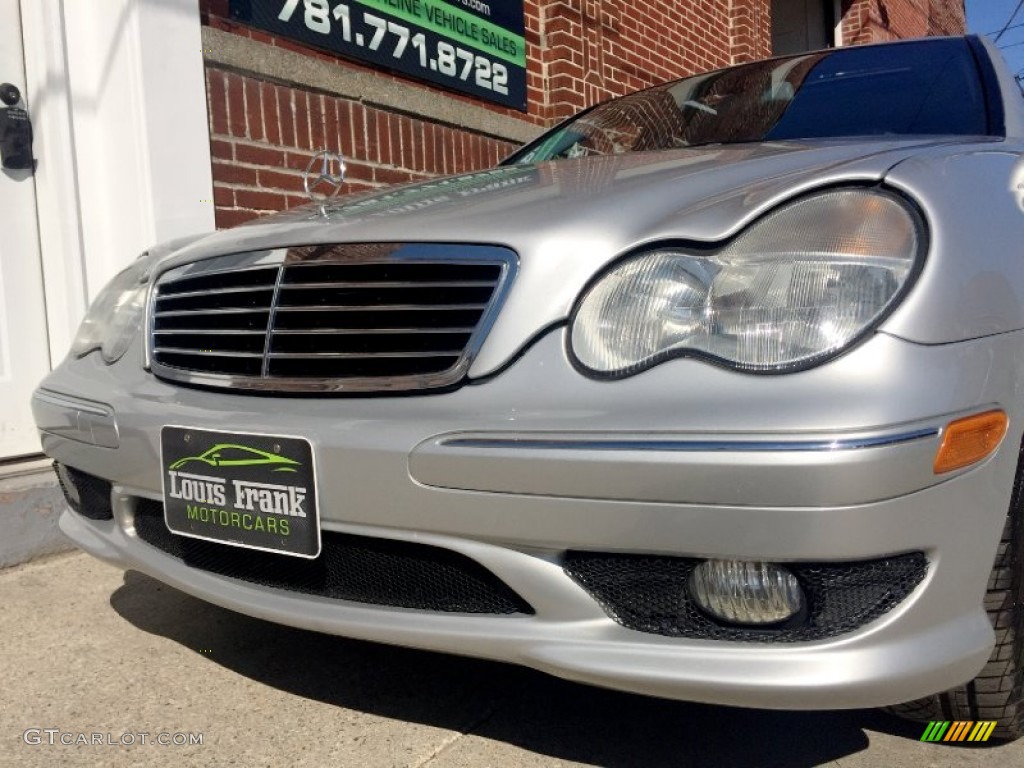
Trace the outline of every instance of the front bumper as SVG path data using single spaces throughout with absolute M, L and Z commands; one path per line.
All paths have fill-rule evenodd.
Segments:
M 92 356 L 63 365 L 44 382 L 37 413 L 46 452 L 59 461 L 114 482 L 115 519 L 96 522 L 65 512 L 60 527 L 84 550 L 123 567 L 132 567 L 218 605 L 277 622 L 352 637 L 521 663 L 571 679 L 659 696 L 746 706 L 807 709 L 874 706 L 905 701 L 962 683 L 981 670 L 993 646 L 993 633 L 982 603 L 1009 500 L 1021 436 L 1018 414 L 1009 407 L 1020 365 L 1017 334 L 943 347 L 924 348 L 881 335 L 823 368 L 785 377 L 744 376 L 691 361 L 677 361 L 616 384 L 586 381 L 567 366 L 558 333 L 551 333 L 496 379 L 448 394 L 406 398 L 286 399 L 247 397 L 171 387 L 125 362 L 107 368 Z M 323 529 L 428 544 L 458 552 L 482 564 L 535 608 L 534 616 L 474 616 L 383 608 L 263 588 L 189 567 L 138 539 L 131 522 L 137 498 L 160 498 L 159 429 L 166 424 L 306 436 L 315 444 Z M 561 567 L 567 549 L 781 561 L 849 561 L 923 550 L 931 562 L 926 579 L 911 596 L 883 616 L 848 634 L 821 641 L 779 645 L 669 638 L 619 626 Z M 998 451 L 978 467 L 937 478 L 930 472 L 941 428 L 953 418 L 992 406 L 1010 412 L 1011 430 Z M 101 448 L 54 416 L 53 403 L 72 394 L 87 401 L 80 411 L 109 409 L 116 422 L 117 448 Z

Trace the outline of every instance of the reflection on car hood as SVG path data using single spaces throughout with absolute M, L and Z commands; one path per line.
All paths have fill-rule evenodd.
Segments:
M 654 241 L 671 238 L 712 243 L 729 237 L 773 205 L 807 189 L 843 180 L 871 181 L 881 179 L 890 167 L 918 151 L 942 141 L 865 139 L 729 145 L 619 155 L 504 167 L 335 199 L 324 216 L 311 205 L 205 237 L 180 250 L 160 265 L 159 270 L 220 254 L 295 245 L 340 242 L 463 242 L 505 245 L 520 253 L 520 273 L 501 314 L 471 372 L 475 377 L 495 370 L 541 329 L 566 317 L 579 291 L 599 268 L 624 252 Z

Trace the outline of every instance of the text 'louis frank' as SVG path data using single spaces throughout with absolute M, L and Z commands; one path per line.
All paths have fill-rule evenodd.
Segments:
M 235 479 L 231 481 L 231 504 L 235 510 L 266 513 L 292 517 L 307 517 L 304 505 L 307 488 L 278 484 L 255 482 Z M 216 505 L 222 507 L 228 506 L 228 481 L 220 478 L 168 470 L 169 483 L 168 494 L 172 498 L 204 504 Z

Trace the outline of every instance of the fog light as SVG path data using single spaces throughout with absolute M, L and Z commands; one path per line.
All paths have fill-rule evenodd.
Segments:
M 778 623 L 796 615 L 803 606 L 802 590 L 795 576 L 783 567 L 771 563 L 728 560 L 708 560 L 698 565 L 692 573 L 689 582 L 690 590 L 698 605 L 713 617 L 732 623 L 752 625 Z

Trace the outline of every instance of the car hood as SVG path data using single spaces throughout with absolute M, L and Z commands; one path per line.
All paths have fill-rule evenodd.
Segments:
M 480 243 L 507 246 L 519 254 L 521 268 L 500 315 L 470 371 L 472 377 L 484 376 L 499 368 L 540 331 L 566 318 L 581 289 L 595 272 L 621 254 L 649 243 L 667 239 L 712 243 L 727 239 L 777 203 L 818 186 L 847 181 L 876 182 L 894 165 L 924 149 L 949 140 L 865 140 L 861 139 L 726 145 L 568 160 L 499 168 L 338 198 L 323 215 L 316 206 L 306 206 L 202 238 L 161 259 L 156 272 L 222 254 L 308 244 L 368 242 Z

